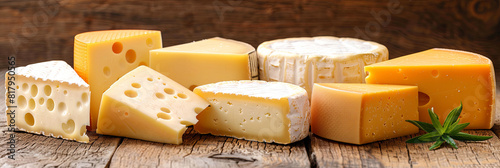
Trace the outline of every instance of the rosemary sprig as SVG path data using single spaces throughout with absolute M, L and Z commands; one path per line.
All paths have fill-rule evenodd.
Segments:
M 460 106 L 452 110 L 448 115 L 445 120 L 443 125 L 439 122 L 439 118 L 434 112 L 432 108 L 428 110 L 432 123 L 433 124 L 412 120 L 405 120 L 414 125 L 427 132 L 426 134 L 419 136 L 413 138 L 406 141 L 408 143 L 417 143 L 436 142 L 428 150 L 433 150 L 438 148 L 445 142 L 449 144 L 456 149 L 458 148 L 454 140 L 465 141 L 481 141 L 486 140 L 492 138 L 492 136 L 481 136 L 473 135 L 461 132 L 459 132 L 470 124 L 466 123 L 458 124 L 461 119 L 458 119 L 461 113 L 462 109 L 462 102 Z

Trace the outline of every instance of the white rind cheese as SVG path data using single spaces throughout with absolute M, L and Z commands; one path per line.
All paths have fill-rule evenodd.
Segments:
M 194 127 L 199 133 L 208 133 L 263 142 L 273 142 L 286 144 L 298 141 L 308 136 L 309 130 L 310 109 L 308 96 L 306 91 L 298 86 L 286 83 L 280 82 L 250 81 L 245 80 L 241 81 L 229 81 L 199 86 L 193 92 L 208 100 L 211 104 L 208 108 L 198 115 L 199 122 Z
M 85 83 L 69 65 L 63 61 L 48 61 L 29 65 L 25 67 L 16 68 L 16 101 L 11 104 L 7 99 L 6 103 L 8 107 L 13 106 L 17 106 L 17 108 L 11 108 L 7 109 L 7 115 L 8 121 L 15 118 L 16 127 L 20 130 L 27 132 L 82 142 L 88 142 L 89 138 L 86 134 L 86 128 L 90 123 L 90 96 L 89 85 Z M 15 110 L 15 115 L 9 115 L 10 110 Z
M 260 80 L 285 82 L 298 85 L 306 89 L 310 95 L 314 83 L 364 83 L 365 74 L 363 71 L 364 66 L 383 61 L 388 60 L 388 51 L 386 47 L 378 43 L 351 38 L 342 38 L 323 36 L 318 37 L 290 38 L 264 42 L 258 47 L 257 51 L 259 63 L 259 72 Z

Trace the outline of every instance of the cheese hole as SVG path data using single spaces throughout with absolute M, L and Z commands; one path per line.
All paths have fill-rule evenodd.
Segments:
M 190 125 L 194 125 L 194 124 L 188 121 L 181 121 L 180 124 L 188 126 Z
M 86 130 L 86 125 L 83 125 L 80 129 L 80 136 L 83 136 L 86 132 L 87 128 Z
M 36 97 L 38 92 L 38 87 L 36 85 L 32 85 L 31 89 L 31 93 L 32 97 Z
M 132 90 L 126 90 L 124 93 L 126 96 L 132 98 L 137 97 L 137 95 L 138 95 L 136 91 Z
M 406 80 L 409 78 L 406 76 L 404 76 L 403 79 Z
M 64 95 L 66 95 L 68 94 L 67 90 L 64 90 L 63 94 L 64 92 Z
M 26 107 L 27 103 L 26 98 L 24 96 L 20 95 L 18 98 L 18 105 L 20 109 L 24 109 Z
M 48 110 L 51 111 L 54 109 L 54 101 L 52 99 L 48 99 L 47 102 L 47 104 L 46 105 Z
M 151 38 L 147 38 L 146 41 L 147 46 L 151 48 L 152 46 L 153 48 L 153 42 Z
M 81 102 L 77 102 L 77 107 L 80 111 L 81 110 L 83 106 L 82 106 Z
M 178 93 L 177 96 L 183 99 L 187 99 L 189 97 L 187 95 L 182 93 Z
M 153 81 L 153 79 L 151 78 L 147 78 L 148 81 Z
M 60 112 L 64 115 L 66 115 L 67 112 L 67 108 L 65 103 L 63 102 L 62 102 L 58 104 L 58 111 Z
M 433 70 L 432 69 L 431 74 L 434 78 L 437 78 L 439 76 L 439 72 L 437 70 Z
M 266 113 L 265 115 L 266 117 L 270 117 L 272 115 L 270 113 Z
M 46 96 L 50 96 L 52 91 L 51 88 L 51 86 L 47 85 L 44 87 L 44 92 Z
M 162 107 L 160 110 L 164 112 L 169 113 L 171 112 L 168 108 Z
M 189 88 L 189 90 L 193 91 L 197 86 L 198 85 L 191 85 Z
M 29 108 L 32 110 L 34 110 L 36 106 L 34 99 L 30 99 L 29 102 Z
M 44 98 L 40 98 L 39 100 L 39 104 L 42 105 L 44 104 Z
M 230 106 L 234 105 L 232 103 L 228 101 L 227 104 Z
M 423 106 L 429 103 L 430 99 L 430 97 L 426 94 L 422 92 L 418 92 L 418 102 L 419 106 Z
M 62 123 L 62 129 L 63 129 L 65 133 L 70 134 L 74 132 L 75 128 L 75 122 L 71 119 L 70 119 L 66 122 L 68 123 Z
M 132 87 L 136 88 L 140 88 L 142 86 L 138 83 L 132 83 Z
M 176 92 L 172 89 L 170 88 L 166 88 L 165 87 L 164 92 L 170 95 L 174 94 Z
M 25 121 L 29 126 L 33 126 L 35 121 L 34 122 L 34 118 L 32 114 L 30 113 L 26 113 L 24 117 Z
M 158 118 L 166 120 L 170 120 L 171 118 L 171 116 L 165 113 L 158 113 L 157 116 Z
M 139 65 L 140 66 L 146 66 L 148 65 L 144 62 L 140 62 Z
M 130 114 L 128 112 L 124 112 L 124 115 L 127 116 Z
M 163 94 L 161 93 L 156 93 L 156 97 L 160 99 L 164 99 L 165 98 Z
M 400 67 L 398 70 L 398 73 L 401 73 L 402 71 L 402 69 Z
M 194 109 L 195 113 L 199 114 L 200 113 L 205 109 L 203 108 L 197 107 Z
M 29 89 L 29 85 L 26 83 L 25 82 L 22 86 L 22 90 L 25 91 L 27 91 Z
M 110 68 L 106 66 L 106 67 L 103 68 L 103 72 L 105 76 L 110 76 Z
M 133 50 L 131 49 L 127 51 L 125 57 L 126 57 L 126 61 L 129 63 L 134 63 L 136 59 L 136 52 Z
M 123 47 L 122 43 L 118 42 L 115 42 L 112 46 L 112 51 L 116 54 L 118 54 L 122 52 L 123 48 Z
M 88 102 L 89 98 L 87 93 L 83 93 L 81 97 L 82 98 L 82 102 L 84 103 Z
M 15 89 L 19 89 L 19 85 L 15 87 L 17 88 Z

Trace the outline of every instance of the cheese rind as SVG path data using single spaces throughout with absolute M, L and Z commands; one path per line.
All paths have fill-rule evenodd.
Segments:
M 419 103 L 420 121 L 431 123 L 427 110 L 433 108 L 442 124 L 450 111 L 463 103 L 463 108 L 460 121 L 462 123 L 471 123 L 466 129 L 490 129 L 493 125 L 495 118 L 495 101 L 496 87 L 494 70 L 492 62 L 487 58 L 478 54 L 463 51 L 444 49 L 432 49 L 393 59 L 388 61 L 375 64 L 365 67 L 365 71 L 370 74 L 366 79 L 366 83 L 381 84 L 417 85 L 419 89 Z
M 97 126 L 97 133 L 102 134 L 127 137 L 157 142 L 177 144 L 182 143 L 182 136 L 188 126 L 192 125 L 198 122 L 195 116 L 209 105 L 207 101 L 192 92 L 176 82 L 146 66 L 141 66 L 126 74 L 116 82 L 103 94 Z
M 216 37 L 208 39 L 154 50 L 150 51 L 151 55 L 150 60 L 151 64 L 150 67 L 176 81 L 187 88 L 191 90 L 197 86 L 222 81 L 258 79 L 257 58 L 254 48 L 249 44 L 233 40 Z
M 107 90 L 116 80 L 126 73 L 141 65 L 149 65 L 149 50 L 160 48 L 162 47 L 161 35 L 160 31 L 146 30 L 107 30 L 105 31 L 97 31 L 81 33 L 75 36 L 74 63 L 74 67 L 76 71 L 90 86 L 92 94 L 91 97 L 91 126 L 89 130 L 94 131 L 96 128 L 99 106 L 103 92 Z
M 18 85 L 16 92 L 16 101 L 13 103 L 6 101 L 7 108 L 7 121 L 15 120 L 15 124 L 18 129 L 27 132 L 82 142 L 89 143 L 89 139 L 86 133 L 86 127 L 89 123 L 90 93 L 88 84 L 84 82 L 66 62 L 62 61 L 49 61 L 16 68 L 16 82 Z M 15 110 L 15 115 L 9 114 L 11 110 Z M 10 108 L 15 105 L 19 108 Z M 8 81 L 6 77 L 6 87 Z
M 227 81 L 195 87 L 194 92 L 210 102 L 210 106 L 196 117 L 200 120 L 193 128 L 203 134 L 209 133 L 215 135 L 227 136 L 262 142 L 273 142 L 283 144 L 287 144 L 298 141 L 308 136 L 309 130 L 310 108 L 307 93 L 304 89 L 295 85 L 279 82 L 251 81 Z
M 355 144 L 362 144 L 418 133 L 418 128 L 404 121 L 407 120 L 418 120 L 417 100 L 418 90 L 416 86 L 381 85 L 367 84 L 320 83 L 314 85 L 311 101 L 311 131 L 315 134 L 328 139 Z
M 260 80 L 271 81 L 278 81 L 290 83 L 298 85 L 306 89 L 310 95 L 312 91 L 313 83 L 363 83 L 365 75 L 362 70 L 364 66 L 383 61 L 388 59 L 388 51 L 386 47 L 378 43 L 360 40 L 352 38 L 342 38 L 323 36 L 318 37 L 305 38 L 291 38 L 274 40 L 265 42 L 260 45 L 257 50 L 259 61 L 259 72 Z

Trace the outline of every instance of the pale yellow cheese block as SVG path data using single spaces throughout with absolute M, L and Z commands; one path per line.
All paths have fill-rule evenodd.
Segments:
M 418 120 L 418 111 L 417 107 L 418 101 L 418 90 L 416 86 L 386 85 L 362 84 L 326 83 L 316 83 L 314 87 L 311 100 L 311 131 L 317 135 L 329 139 L 342 142 L 356 144 L 362 144 L 418 133 L 419 129 L 404 120 Z
M 104 31 L 97 31 L 81 33 L 75 36 L 74 49 L 74 67 L 76 71 L 89 85 L 92 93 L 91 98 L 91 125 L 88 129 L 95 132 L 97 121 L 98 113 L 102 95 L 116 80 L 126 73 L 141 65 L 149 65 L 149 50 L 160 48 L 162 47 L 161 35 L 160 31 L 146 30 L 108 30 Z
M 209 133 L 215 135 L 219 135 L 263 142 L 273 142 L 283 144 L 289 144 L 303 139 L 308 136 L 309 130 L 310 109 L 308 96 L 306 91 L 298 86 L 286 83 L 279 82 L 251 81 L 246 80 L 242 81 L 228 81 L 199 86 L 193 91 L 210 102 L 210 106 L 196 117 L 200 120 L 193 128 L 203 134 Z
M 186 127 L 198 123 L 196 116 L 210 104 L 207 101 L 174 81 L 146 66 L 140 66 L 122 77 L 116 82 L 103 94 L 97 126 L 97 133 L 102 134 L 127 137 L 157 142 L 177 144 L 182 143 L 182 136 L 186 129 Z
M 208 39 L 159 49 L 149 51 L 151 52 L 150 62 L 150 67 L 161 73 L 191 90 L 197 86 L 222 81 L 258 79 L 257 58 L 254 47 L 246 43 L 233 40 L 216 37 Z
M 15 91 L 16 97 L 12 103 L 8 95 L 6 99 L 7 111 L 7 122 L 14 121 L 15 126 L 20 130 L 37 134 L 88 143 L 90 138 L 86 135 L 86 126 L 89 125 L 90 93 L 88 84 L 80 78 L 70 65 L 63 61 L 49 61 L 39 63 L 31 64 L 25 67 L 20 67 L 16 68 L 15 82 L 17 86 L 10 86 L 8 85 L 10 75 L 6 73 L 6 90 Z

